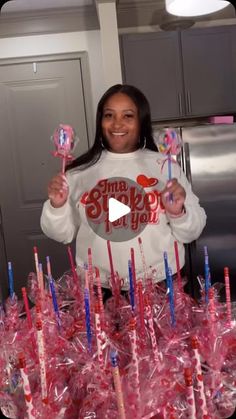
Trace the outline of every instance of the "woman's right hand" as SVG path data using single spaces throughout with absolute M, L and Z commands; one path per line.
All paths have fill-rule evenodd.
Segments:
M 59 173 L 50 180 L 48 187 L 48 196 L 50 200 L 51 205 L 56 208 L 62 207 L 66 202 L 68 198 L 69 192 L 69 188 L 67 180 L 65 175 L 61 173 Z

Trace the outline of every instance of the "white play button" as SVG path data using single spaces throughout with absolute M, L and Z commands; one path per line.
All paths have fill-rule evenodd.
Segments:
M 122 177 L 115 177 L 99 180 L 90 191 L 81 197 L 81 205 L 85 205 L 85 211 L 88 223 L 94 233 L 101 237 L 102 239 L 114 242 L 123 242 L 131 240 L 140 235 L 148 224 L 154 222 L 153 213 L 153 207 L 159 208 L 159 190 L 153 192 L 152 200 L 150 197 L 150 189 L 146 195 L 145 189 L 142 185 L 144 180 L 152 181 L 141 174 L 140 184 L 128 178 Z M 150 186 L 150 182 L 146 186 L 148 187 Z
M 109 208 L 109 215 L 108 213 L 109 222 L 113 222 L 126 215 L 131 211 L 130 207 L 113 198 L 110 198 L 108 202 Z

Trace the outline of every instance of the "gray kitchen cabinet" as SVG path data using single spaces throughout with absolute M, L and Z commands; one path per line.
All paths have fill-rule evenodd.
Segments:
M 180 47 L 180 38 L 178 32 L 154 32 L 156 33 L 124 35 L 121 38 L 121 47 L 124 82 L 128 84 L 132 84 L 141 89 L 148 99 L 150 103 L 153 120 L 158 120 L 176 118 L 182 117 L 185 113 L 183 98 L 183 87 L 181 61 L 181 57 L 179 53 Z
M 136 85 L 145 93 L 150 103 L 152 112 L 152 119 L 156 121 L 183 118 L 200 117 L 217 114 L 225 114 L 229 112 L 236 112 L 236 76 L 233 50 L 234 26 L 229 26 L 193 29 L 177 32 L 164 32 L 146 33 L 131 35 L 123 35 L 121 39 L 122 63 L 124 82 Z
M 181 38 L 183 66 L 186 107 L 187 116 L 203 116 L 212 114 L 232 112 L 236 110 L 235 91 L 235 82 L 236 78 L 233 71 L 232 36 L 230 25 L 223 27 L 201 28 L 181 32 Z

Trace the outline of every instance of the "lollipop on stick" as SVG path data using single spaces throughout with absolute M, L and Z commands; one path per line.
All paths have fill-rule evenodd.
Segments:
M 158 148 L 159 152 L 171 157 L 171 155 L 177 155 L 180 153 L 182 145 L 182 140 L 179 134 L 172 128 L 166 128 L 162 130 L 159 132 L 156 143 Z
M 54 132 L 52 137 L 56 150 L 53 154 L 54 154 L 54 156 L 62 158 L 62 171 L 63 175 L 65 173 L 65 169 L 67 162 L 73 160 L 72 154 L 71 153 L 73 150 L 78 139 L 77 138 L 74 130 L 71 126 L 67 125 L 60 124 L 58 128 L 56 128 Z
M 160 153 L 162 153 L 167 156 L 162 165 L 162 170 L 163 168 L 165 163 L 168 162 L 168 180 L 172 180 L 172 162 L 176 163 L 176 161 L 170 156 L 174 155 L 178 155 L 180 153 L 182 145 L 182 140 L 179 134 L 172 128 L 166 128 L 162 130 L 161 130 L 157 138 L 156 144 Z M 172 201 L 172 197 L 170 195 L 170 201 Z

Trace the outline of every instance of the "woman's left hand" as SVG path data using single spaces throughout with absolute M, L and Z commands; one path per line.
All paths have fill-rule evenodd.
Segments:
M 178 182 L 176 178 L 173 178 L 167 182 L 167 184 L 164 190 L 162 191 L 161 196 L 163 205 L 168 213 L 173 216 L 177 217 L 183 213 L 184 209 L 184 204 L 186 196 L 186 193 L 184 188 Z

